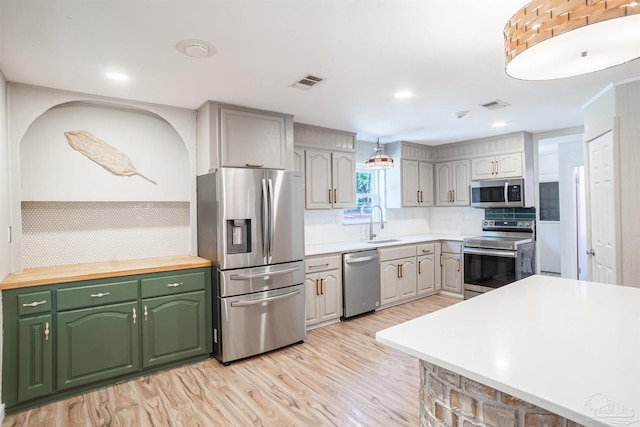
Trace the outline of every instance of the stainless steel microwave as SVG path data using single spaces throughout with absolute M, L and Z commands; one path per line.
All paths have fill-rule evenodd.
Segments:
M 471 207 L 489 208 L 512 207 L 525 207 L 525 193 L 524 179 L 518 178 L 516 179 L 488 180 L 479 180 L 471 182 Z

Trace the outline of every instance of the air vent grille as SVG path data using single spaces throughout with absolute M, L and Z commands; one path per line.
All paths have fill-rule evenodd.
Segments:
M 480 104 L 480 106 L 489 110 L 496 110 L 504 108 L 510 105 L 510 104 L 500 100 L 496 100 L 484 104 Z
M 296 82 L 296 83 L 292 86 L 303 90 L 308 90 L 312 87 L 324 81 L 324 79 L 322 78 L 311 75 L 307 75 Z

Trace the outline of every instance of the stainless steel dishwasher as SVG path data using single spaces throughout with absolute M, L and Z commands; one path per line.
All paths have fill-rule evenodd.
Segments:
M 380 274 L 378 253 L 377 249 L 343 254 L 343 302 L 344 306 L 343 319 L 349 318 L 364 313 L 375 310 L 380 304 Z

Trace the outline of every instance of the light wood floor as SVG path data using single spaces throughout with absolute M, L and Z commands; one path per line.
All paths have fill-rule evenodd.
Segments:
M 333 325 L 309 331 L 305 343 L 234 363 L 226 368 L 213 359 L 108 387 L 6 417 L 1 427 L 22 426 L 242 426 L 419 426 L 419 379 L 418 360 L 376 342 L 374 333 L 385 328 L 456 303 L 458 299 L 442 296 L 432 296 Z

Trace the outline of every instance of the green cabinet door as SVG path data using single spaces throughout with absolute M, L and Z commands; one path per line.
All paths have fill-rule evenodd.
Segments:
M 58 391 L 139 371 L 139 324 L 141 317 L 138 311 L 138 303 L 131 302 L 57 313 L 57 381 Z
M 201 291 L 154 298 L 147 298 L 142 300 L 143 319 L 142 324 L 142 337 L 143 367 L 146 368 L 208 353 L 207 352 L 206 342 L 206 318 L 205 291 Z
M 18 319 L 18 401 L 22 402 L 35 398 L 53 393 L 53 362 L 52 343 L 53 337 L 51 336 L 52 318 L 50 314 Z

